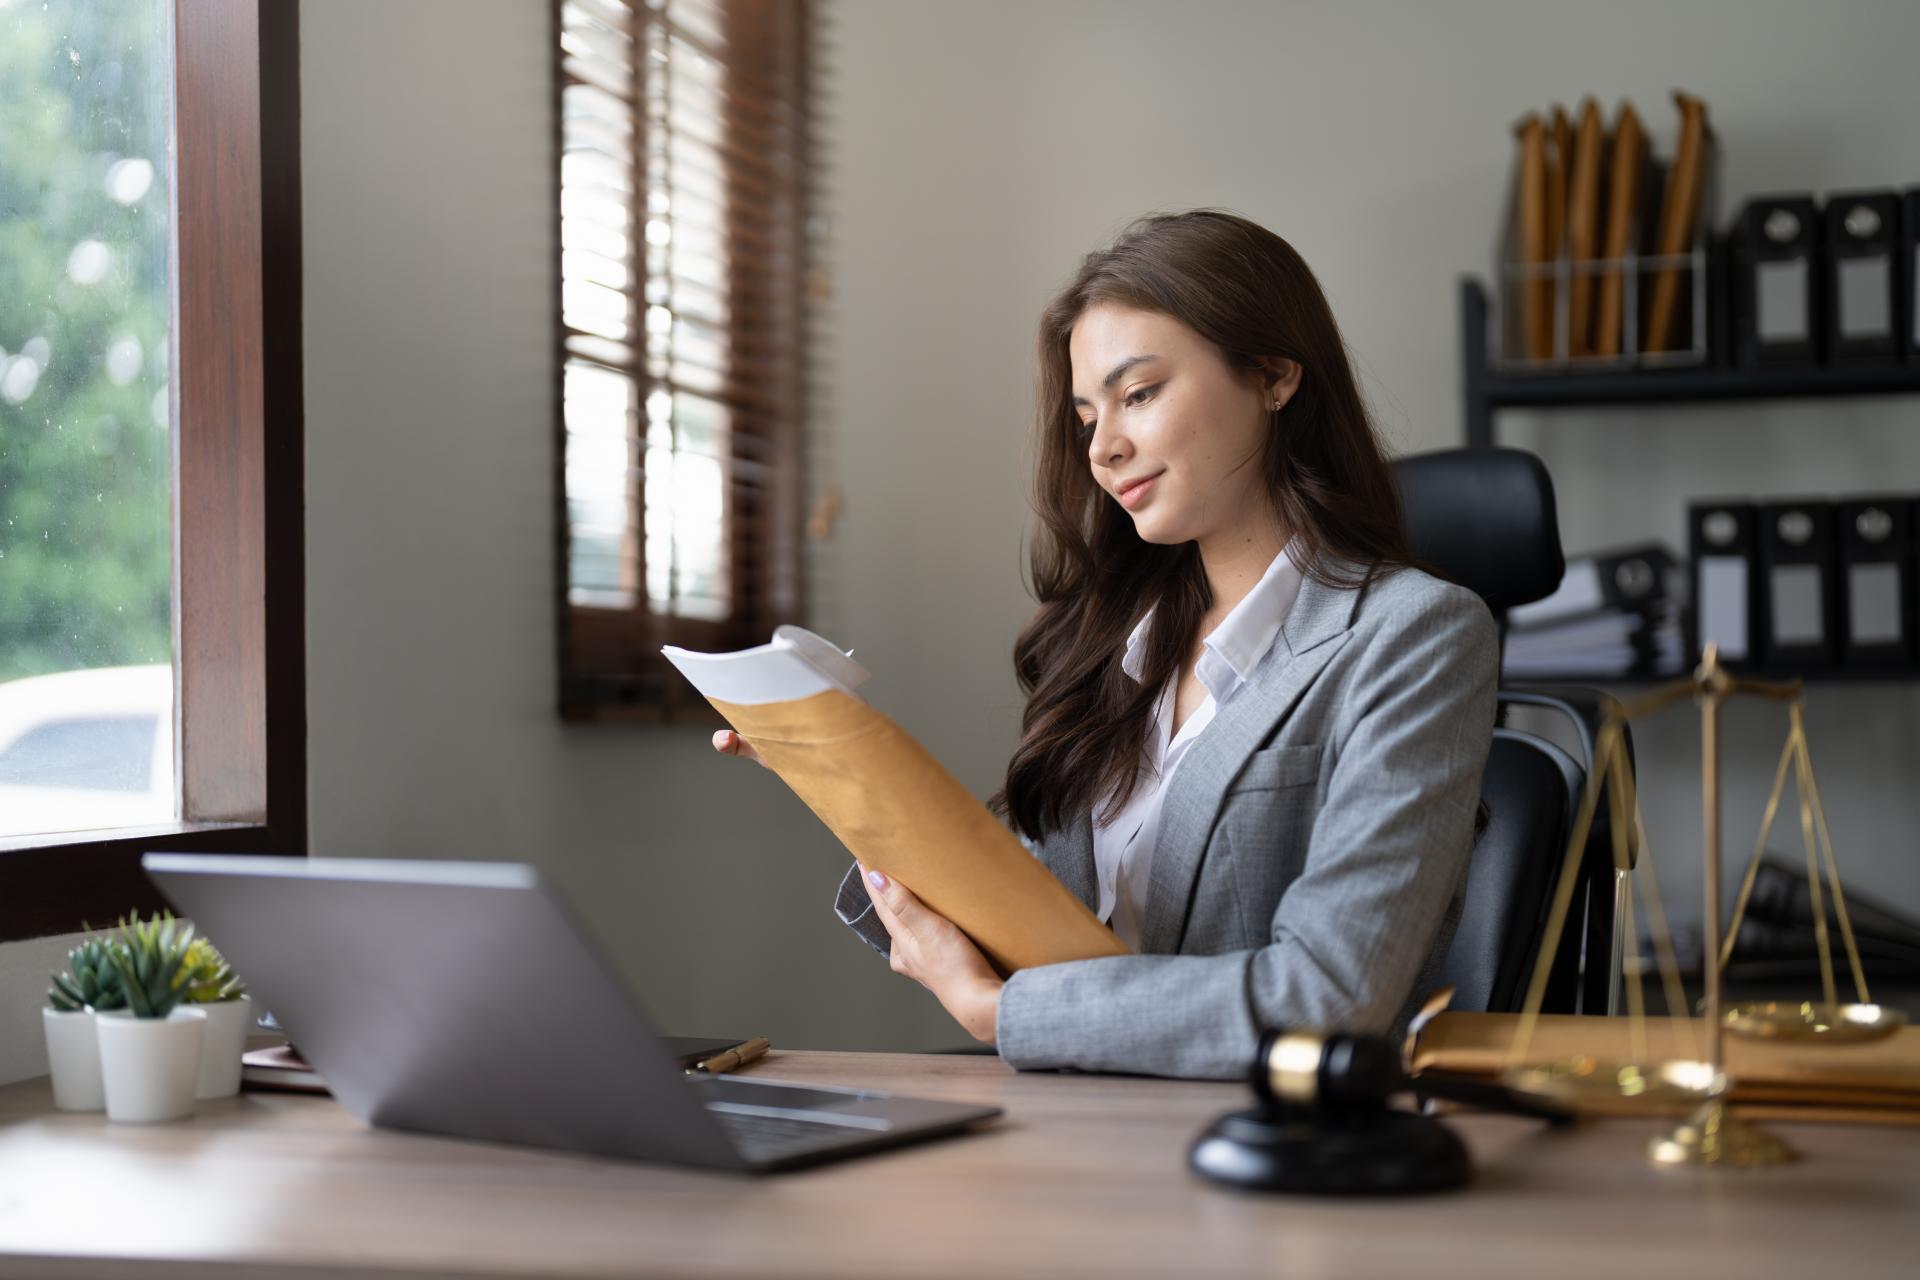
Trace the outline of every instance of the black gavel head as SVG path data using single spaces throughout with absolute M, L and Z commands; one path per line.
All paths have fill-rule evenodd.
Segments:
M 1391 1095 L 1408 1087 L 1397 1049 L 1384 1037 L 1339 1033 L 1274 1030 L 1263 1034 L 1249 1074 L 1253 1091 L 1264 1103 L 1285 1108 L 1327 1111 L 1365 1110 L 1383 1108 Z

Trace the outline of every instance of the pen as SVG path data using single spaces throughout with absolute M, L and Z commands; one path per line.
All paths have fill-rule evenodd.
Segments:
M 689 1073 L 702 1072 L 713 1074 L 731 1071 L 764 1055 L 770 1049 L 770 1041 L 765 1037 L 756 1037 L 742 1044 L 699 1062 L 689 1069 Z

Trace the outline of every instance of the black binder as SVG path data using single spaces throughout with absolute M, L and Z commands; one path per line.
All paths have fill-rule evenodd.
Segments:
M 1833 527 L 1833 507 L 1821 499 L 1768 502 L 1760 508 L 1759 542 L 1766 601 L 1762 656 L 1767 666 L 1797 670 L 1831 666 L 1836 658 L 1834 577 L 1836 562 Z
M 1751 198 L 1743 207 L 1730 236 L 1733 347 L 1736 364 L 1813 363 L 1819 358 L 1821 275 L 1817 268 L 1820 221 L 1811 195 L 1780 195 Z
M 1906 628 L 1910 641 L 1914 662 L 1920 665 L 1920 497 L 1907 502 L 1908 527 L 1912 532 L 1912 556 L 1909 562 L 1909 576 L 1908 611 L 1906 615 Z
M 1895 258 L 1902 238 L 1902 197 L 1893 190 L 1835 194 L 1829 197 L 1823 210 L 1825 254 L 1825 347 L 1832 362 L 1887 363 L 1900 358 L 1899 319 L 1903 314 L 1904 272 Z
M 1904 360 L 1920 362 L 1920 188 L 1910 188 L 1904 194 L 1902 240 L 1898 255 L 1904 284 L 1903 304 L 1895 332 L 1904 335 L 1901 344 Z
M 1710 643 L 1718 646 L 1720 661 L 1731 667 L 1754 666 L 1760 662 L 1762 630 L 1760 622 L 1764 612 L 1764 580 L 1759 571 L 1757 510 L 1745 500 L 1704 500 L 1689 505 L 1690 596 L 1688 630 L 1693 652 L 1702 654 Z
M 1838 506 L 1838 536 L 1842 561 L 1839 575 L 1841 660 L 1851 666 L 1907 666 L 1915 658 L 1912 626 L 1914 576 L 1913 501 L 1902 496 L 1852 499 Z

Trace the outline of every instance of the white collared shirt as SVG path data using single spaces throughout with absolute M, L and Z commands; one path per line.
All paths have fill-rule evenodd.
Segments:
M 1300 588 L 1302 574 L 1285 548 L 1273 559 L 1262 578 L 1205 639 L 1195 673 L 1209 695 L 1181 726 L 1177 735 L 1170 734 L 1179 672 L 1169 679 L 1155 708 L 1146 742 L 1140 784 L 1126 805 L 1109 823 L 1099 821 L 1099 805 L 1095 809 L 1093 844 L 1098 890 L 1098 918 L 1110 923 L 1116 935 L 1137 951 L 1145 914 L 1152 856 L 1158 833 L 1165 788 L 1193 742 L 1213 720 L 1217 709 L 1236 694 L 1275 642 Z M 1139 682 L 1145 644 L 1154 611 L 1150 609 L 1128 636 L 1122 666 L 1127 675 Z

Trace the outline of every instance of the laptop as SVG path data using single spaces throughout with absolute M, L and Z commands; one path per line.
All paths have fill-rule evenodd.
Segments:
M 1002 1113 L 995 1107 L 922 1100 L 871 1090 L 785 1083 L 755 1076 L 688 1074 L 680 1063 L 688 1046 L 665 1039 L 563 902 L 532 867 L 520 864 L 147 853 L 141 864 L 175 908 L 214 941 L 350 1113 L 372 1126 L 737 1172 L 774 1172 L 854 1156 L 963 1130 Z

